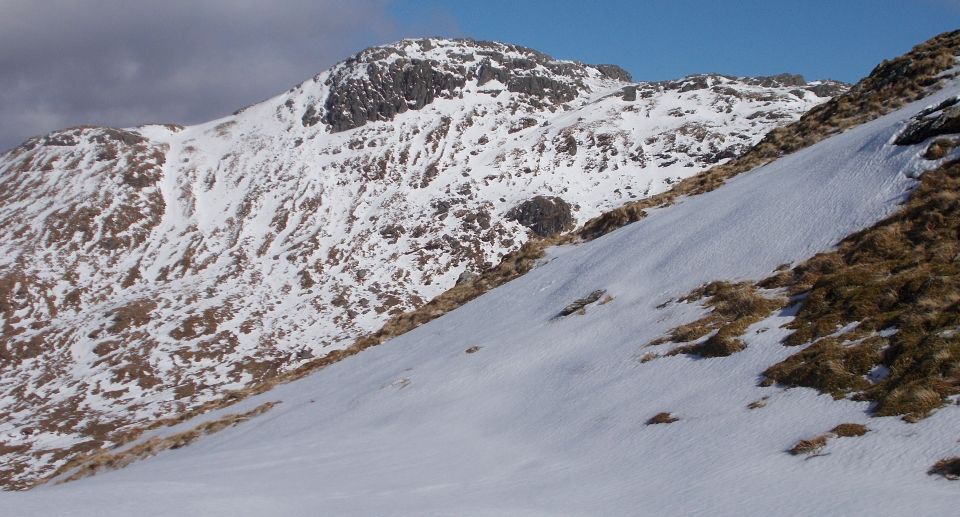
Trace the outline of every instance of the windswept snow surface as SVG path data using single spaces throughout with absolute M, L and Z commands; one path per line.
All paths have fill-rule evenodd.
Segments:
M 959 454 L 960 407 L 950 406 L 913 425 L 894 418 L 868 418 L 866 402 L 837 401 L 808 389 L 757 388 L 758 372 L 793 352 L 779 344 L 790 310 L 754 325 L 746 332 L 747 349 L 727 358 L 704 359 L 676 356 L 640 363 L 641 345 L 703 312 L 695 303 L 658 306 L 712 280 L 761 279 L 781 264 L 801 261 L 895 211 L 912 186 L 923 148 L 889 145 L 904 119 L 958 91 L 956 81 L 934 96 L 734 179 L 717 191 L 684 200 L 591 243 L 553 250 L 545 263 L 530 273 L 417 330 L 244 403 L 244 407 L 275 399 L 283 402 L 261 417 L 127 468 L 63 485 L 0 495 L 4 515 L 522 515 L 951 515 L 960 506 L 960 486 L 925 473 L 938 458 Z M 824 433 L 840 422 L 864 422 L 873 430 L 863 437 L 834 440 L 820 456 L 804 459 L 783 452 L 798 440 Z M 596 289 L 606 289 L 615 300 L 562 319 L 552 319 L 564 305 Z M 681 418 L 671 425 L 645 425 L 646 419 L 664 410 Z M 765 408 L 749 410 L 746 405 L 769 395 Z
M 665 191 L 677 181 L 730 159 L 845 87 L 835 84 L 802 84 L 801 78 L 738 78 L 707 74 L 661 83 L 626 83 L 590 65 L 555 60 L 532 50 L 499 43 L 433 39 L 398 43 L 369 49 L 282 94 L 219 120 L 188 127 L 153 125 L 133 129 L 73 128 L 34 139 L 0 157 L 0 362 L 0 482 L 25 483 L 48 474 L 70 458 L 64 449 L 89 450 L 115 442 L 120 434 L 221 398 L 224 392 L 262 382 L 381 328 L 392 316 L 413 309 L 450 288 L 464 271 L 484 270 L 529 240 L 528 229 L 508 216 L 512 208 L 536 195 L 559 196 L 572 206 L 572 217 L 578 224 L 628 201 Z M 330 97 L 356 99 L 358 113 L 368 113 L 362 102 L 419 80 L 401 74 L 400 52 L 406 60 L 430 60 L 432 69 L 455 85 L 421 107 L 335 133 L 321 118 L 343 112 L 326 106 Z M 536 94 L 523 92 L 541 83 L 553 86 Z M 499 80 L 483 75 L 496 68 Z

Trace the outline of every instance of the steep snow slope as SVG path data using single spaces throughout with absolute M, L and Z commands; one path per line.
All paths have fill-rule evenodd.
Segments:
M 746 350 L 725 358 L 697 359 L 681 355 L 641 363 L 642 345 L 704 312 L 696 304 L 670 303 L 706 281 L 763 278 L 781 264 L 801 261 L 896 210 L 921 171 L 932 164 L 919 157 L 925 147 L 891 145 L 905 121 L 926 106 L 960 93 L 960 81 L 954 79 L 938 94 L 735 178 L 717 190 L 651 212 L 647 218 L 584 245 L 554 249 L 539 268 L 412 332 L 307 377 L 241 403 L 233 412 L 269 401 L 282 401 L 264 416 L 122 470 L 59 486 L 45 486 L 30 492 L 0 494 L 5 509 L 21 515 L 517 515 L 728 515 L 761 514 L 816 515 L 950 515 L 960 502 L 956 485 L 924 474 L 936 459 L 960 452 L 957 441 L 960 407 L 948 406 L 915 425 L 892 418 L 867 418 L 867 403 L 831 399 L 812 390 L 757 387 L 758 373 L 793 352 L 780 344 L 790 309 L 757 323 L 745 332 Z M 799 439 L 819 434 L 842 422 L 866 422 L 872 430 L 865 436 L 834 441 L 820 455 L 804 459 L 783 452 Z M 587 306 L 585 313 L 555 318 L 570 301 L 601 288 L 613 299 Z M 646 419 L 665 410 L 680 418 L 670 425 L 645 425 Z M 747 405 L 766 396 L 766 407 L 750 410 Z
M 843 88 L 830 82 L 805 84 L 799 77 L 744 78 L 704 75 L 671 82 L 633 84 L 617 67 L 558 61 L 530 49 L 495 43 L 420 39 L 369 49 L 285 93 L 220 120 L 191 127 L 149 126 L 132 129 L 76 128 L 34 139 L 0 157 L 0 357 L 5 362 L 0 378 L 0 474 L 14 487 L 63 462 L 71 453 L 112 443 L 124 432 L 272 376 L 311 357 L 350 345 L 359 335 L 377 329 L 391 315 L 416 307 L 452 286 L 463 271 L 484 269 L 528 239 L 528 230 L 507 215 L 514 206 L 537 195 L 558 196 L 572 205 L 572 222 L 580 222 L 626 200 L 661 192 L 671 183 L 739 153 L 773 127 L 789 122 Z

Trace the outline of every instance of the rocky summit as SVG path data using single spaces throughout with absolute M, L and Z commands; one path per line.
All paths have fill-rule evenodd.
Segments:
M 24 488 L 81 452 L 99 450 L 137 434 L 149 423 L 176 416 L 240 389 L 265 382 L 309 360 L 349 346 L 392 316 L 419 307 L 463 279 L 490 268 L 533 237 L 561 232 L 622 203 L 661 193 L 676 182 L 741 154 L 765 135 L 847 88 L 842 84 L 787 75 L 762 78 L 699 75 L 668 82 L 636 82 L 620 67 L 564 61 L 515 45 L 467 40 L 419 39 L 368 49 L 282 94 L 221 119 L 193 126 L 153 125 L 130 128 L 77 127 L 32 139 L 0 156 L 0 470 L 7 488 Z

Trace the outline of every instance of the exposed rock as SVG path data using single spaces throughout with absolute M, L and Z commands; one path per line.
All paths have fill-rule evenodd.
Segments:
M 960 133 L 960 97 L 954 97 L 944 101 L 938 106 L 921 111 L 911 121 L 900 133 L 894 143 L 898 145 L 912 145 L 920 143 L 932 137 L 948 134 Z
M 578 92 L 576 88 L 565 83 L 547 77 L 537 76 L 525 76 L 511 78 L 507 86 L 509 91 L 531 95 L 542 98 L 545 97 L 556 103 L 568 102 L 576 98 Z
M 456 284 L 461 284 L 468 283 L 478 278 L 479 276 L 478 274 L 469 270 L 464 270 L 458 277 Z
M 431 61 L 398 59 L 388 65 L 373 63 L 367 64 L 367 76 L 364 80 L 350 79 L 334 82 L 325 103 L 325 122 L 336 132 L 359 127 L 368 122 L 392 119 L 396 114 L 405 112 L 409 109 L 418 110 L 431 103 L 435 98 L 445 95 L 450 96 L 456 90 L 465 86 L 465 69 L 458 74 L 450 73 L 436 69 Z M 304 119 L 305 126 L 308 120 L 306 113 Z
M 622 97 L 624 101 L 630 101 L 628 102 L 636 101 L 637 97 L 637 90 L 636 86 L 627 86 L 622 89 Z
M 556 316 L 558 318 L 569 316 L 569 315 L 583 311 L 586 306 L 599 301 L 602 296 L 606 294 L 606 290 L 602 289 L 594 291 L 582 298 L 576 300 L 562 309 Z
M 610 64 L 599 64 L 593 66 L 598 70 L 606 77 L 626 82 L 632 82 L 632 78 L 631 74 L 618 65 Z
M 833 97 L 843 93 L 849 89 L 849 85 L 838 81 L 826 80 L 828 81 L 821 81 L 816 84 L 806 85 L 804 89 L 813 93 L 820 97 Z
M 509 70 L 493 66 L 490 59 L 484 59 L 477 71 L 477 85 L 482 86 L 492 80 L 496 80 L 501 83 L 505 84 L 509 81 L 511 74 Z
M 541 237 L 545 237 L 557 234 L 570 227 L 574 223 L 571 207 L 567 202 L 558 197 L 535 196 L 535 197 L 522 203 L 509 211 L 507 215 L 508 219 L 515 220 Z
M 764 87 L 804 86 L 808 84 L 802 75 L 785 73 L 772 76 L 762 76 L 750 78 L 749 83 Z

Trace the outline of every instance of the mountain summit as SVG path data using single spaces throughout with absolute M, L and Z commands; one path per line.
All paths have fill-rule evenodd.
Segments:
M 195 410 L 236 390 L 262 385 L 300 365 L 346 348 L 394 317 L 493 267 L 532 238 L 551 237 L 625 203 L 665 191 L 677 182 L 744 153 L 772 129 L 789 123 L 847 87 L 834 82 L 806 82 L 795 75 L 758 78 L 700 75 L 674 81 L 634 83 L 620 67 L 562 61 L 516 45 L 465 40 L 419 39 L 368 49 L 282 94 L 221 119 L 194 126 L 154 125 L 121 129 L 78 126 L 35 138 L 0 156 L 0 394 L 2 475 L 7 487 L 24 487 L 81 452 L 95 451 L 138 435 L 146 424 Z

